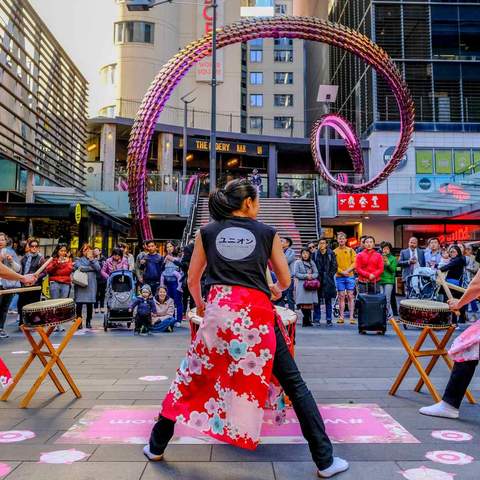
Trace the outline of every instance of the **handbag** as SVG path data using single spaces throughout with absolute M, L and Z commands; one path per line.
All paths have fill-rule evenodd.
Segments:
M 78 269 L 74 271 L 72 278 L 72 282 L 76 285 L 83 288 L 88 287 L 88 276 L 87 272 L 84 272 Z
M 313 279 L 309 280 L 305 280 L 303 286 L 305 290 L 310 291 L 315 291 L 319 289 L 321 285 L 319 280 L 317 279 Z

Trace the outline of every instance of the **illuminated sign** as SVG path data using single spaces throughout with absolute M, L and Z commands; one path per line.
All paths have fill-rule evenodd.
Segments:
M 249 143 L 244 143 L 221 141 L 216 141 L 216 151 L 220 153 L 226 153 L 238 155 L 242 155 L 268 157 L 268 146 Z M 188 151 L 203 151 L 207 152 L 210 151 L 210 143 L 208 139 L 188 138 Z M 174 142 L 175 148 L 182 149 L 183 147 L 183 137 L 176 137 Z
M 389 206 L 388 205 L 388 194 L 346 194 L 340 193 L 337 195 L 338 207 L 338 213 L 344 214 L 353 213 L 388 213 Z

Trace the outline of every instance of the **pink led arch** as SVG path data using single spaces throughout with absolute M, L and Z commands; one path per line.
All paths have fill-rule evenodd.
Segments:
M 217 31 L 217 47 L 221 48 L 233 44 L 259 38 L 295 38 L 325 43 L 348 51 L 357 56 L 373 67 L 376 71 L 387 83 L 395 96 L 400 113 L 400 138 L 390 161 L 373 179 L 359 184 L 344 183 L 334 178 L 326 168 L 320 154 L 319 143 L 320 131 L 324 124 L 336 129 L 344 139 L 357 173 L 363 172 L 363 163 L 359 141 L 352 127 L 341 116 L 333 114 L 325 117 L 315 124 L 312 134 L 312 152 L 316 167 L 328 183 L 338 190 L 344 192 L 365 192 L 379 185 L 391 174 L 404 156 L 413 133 L 414 125 L 414 108 L 413 101 L 399 71 L 386 52 L 364 35 L 341 25 L 311 17 L 275 17 L 271 18 L 251 19 L 234 23 Z M 167 101 L 180 81 L 198 61 L 211 54 L 212 42 L 211 33 L 187 46 L 166 63 L 152 83 L 143 100 L 132 129 L 128 151 L 128 175 L 129 197 L 132 215 L 135 220 L 144 239 L 153 237 L 148 213 L 146 179 L 146 164 L 149 147 L 157 121 Z

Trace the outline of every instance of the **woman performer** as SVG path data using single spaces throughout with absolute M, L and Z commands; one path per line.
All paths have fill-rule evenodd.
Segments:
M 253 450 L 258 446 L 263 416 L 263 409 L 268 399 L 271 405 L 277 400 L 280 408 L 283 401 L 280 390 L 268 386 L 274 375 L 291 401 L 321 478 L 328 478 L 349 468 L 347 461 L 332 456 L 332 445 L 326 433 L 323 421 L 315 401 L 303 380 L 290 352 L 283 326 L 277 317 L 270 299 L 271 295 L 278 298 L 290 285 L 290 275 L 279 237 L 273 228 L 256 221 L 259 208 L 258 190 L 246 179 L 230 181 L 225 188 L 211 195 L 209 201 L 209 210 L 214 221 L 202 228 L 197 236 L 188 276 L 188 284 L 197 307 L 197 313 L 204 319 L 167 395 L 163 402 L 161 414 L 152 431 L 149 444 L 144 447 L 144 453 L 151 461 L 160 461 L 174 432 L 175 421 L 180 421 L 217 439 L 239 447 Z M 210 288 L 207 304 L 202 298 L 200 280 L 206 269 L 206 283 Z M 269 259 L 278 280 L 276 284 L 268 284 L 265 276 Z
M 478 321 L 462 333 L 454 342 L 449 352 L 455 363 L 451 373 L 449 381 L 443 396 L 442 401 L 430 406 L 421 408 L 419 412 L 424 415 L 457 419 L 459 416 L 459 408 L 474 374 L 479 361 L 480 351 L 480 321 Z M 458 312 L 462 307 L 466 306 L 480 296 L 480 270 L 472 280 L 469 286 L 460 299 L 453 299 L 448 301 L 451 311 Z

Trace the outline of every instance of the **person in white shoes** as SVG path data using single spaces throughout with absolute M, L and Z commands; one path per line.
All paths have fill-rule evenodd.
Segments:
M 462 361 L 455 361 L 448 383 L 441 401 L 433 405 L 421 408 L 419 412 L 424 415 L 455 419 L 459 417 L 459 408 L 474 374 L 479 361 L 480 353 L 480 336 L 478 333 L 478 326 L 471 326 L 472 331 L 468 345 L 469 354 L 467 360 L 463 354 Z M 480 270 L 472 280 L 468 288 L 460 299 L 453 299 L 448 302 L 451 310 L 457 312 L 462 308 L 480 296 Z M 468 334 L 468 329 L 462 335 Z

